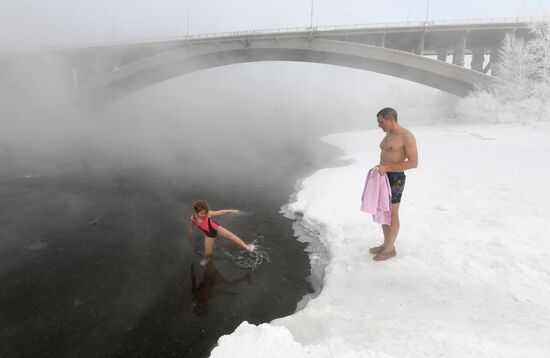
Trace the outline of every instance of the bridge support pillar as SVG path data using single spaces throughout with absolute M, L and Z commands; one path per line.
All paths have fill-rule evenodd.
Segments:
M 416 51 L 416 54 L 421 55 L 423 55 L 424 51 L 425 39 L 425 32 L 421 34 L 419 39 Z
M 464 66 L 464 58 L 467 36 L 467 31 L 466 31 L 459 33 L 457 37 L 455 39 L 453 47 L 453 59 L 452 63 L 456 65 L 463 66 Z
M 72 85 L 74 91 L 78 90 L 78 83 L 79 77 L 78 70 L 79 64 L 78 57 L 76 54 L 72 54 L 70 60 L 71 65 Z
M 476 71 L 483 72 L 483 67 L 485 60 L 485 50 L 482 48 L 473 48 L 472 51 L 471 69 Z
M 78 90 L 78 72 L 76 68 L 73 68 L 72 71 L 72 78 L 73 90 Z
M 447 49 L 445 48 L 437 48 L 437 60 L 445 62 L 447 61 Z
M 114 49 L 113 59 L 112 68 L 115 72 L 116 71 L 120 68 L 120 55 L 118 49 Z

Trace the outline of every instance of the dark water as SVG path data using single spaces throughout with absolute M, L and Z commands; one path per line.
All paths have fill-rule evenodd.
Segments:
M 283 148 L 270 159 L 269 170 L 253 168 L 241 174 L 244 179 L 224 177 L 223 173 L 214 172 L 205 180 L 191 179 L 192 166 L 166 174 L 147 167 L 123 167 L 108 172 L 95 172 L 78 166 L 60 173 L 31 176 L 2 176 L 0 184 L 0 356 L 72 356 L 76 357 L 119 356 L 165 356 L 206 357 L 215 345 L 219 336 L 230 333 L 244 320 L 257 324 L 294 313 L 298 300 L 312 291 L 309 262 L 304 244 L 295 240 L 291 222 L 279 213 L 280 207 L 286 202 L 296 180 L 308 174 L 322 162 L 328 162 L 335 153 L 319 141 L 291 149 Z M 262 234 L 270 259 L 254 271 L 238 268 L 228 257 L 220 255 L 205 267 L 199 265 L 200 258 L 193 246 L 194 239 L 187 235 L 187 224 L 193 202 L 199 199 L 206 199 L 213 209 L 236 208 L 244 212 L 240 215 L 220 217 L 219 223 L 249 242 Z M 218 251 L 239 252 L 224 238 L 216 240 Z

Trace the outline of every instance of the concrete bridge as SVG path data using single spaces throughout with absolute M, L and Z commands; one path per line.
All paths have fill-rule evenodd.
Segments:
M 102 44 L 54 50 L 55 55 L 63 59 L 71 71 L 63 75 L 80 97 L 93 99 L 97 101 L 109 101 L 162 81 L 188 73 L 218 66 L 257 61 L 294 61 L 311 62 L 350 67 L 381 73 L 427 85 L 462 97 L 478 86 L 487 86 L 496 79 L 486 74 L 497 59 L 499 46 L 507 33 L 514 33 L 519 36 L 529 37 L 528 23 L 543 19 L 492 19 L 414 23 L 377 24 L 262 30 L 189 36 L 149 41 L 136 41 L 120 43 Z M 466 54 L 471 54 L 470 70 L 464 67 Z M 0 59 L 0 70 L 10 60 Z M 446 61 L 448 55 L 452 55 L 452 64 Z M 488 55 L 490 64 L 484 66 Z M 19 56 L 10 56 L 12 61 Z

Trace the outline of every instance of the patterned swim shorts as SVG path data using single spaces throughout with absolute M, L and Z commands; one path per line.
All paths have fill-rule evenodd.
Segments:
M 387 174 L 389 181 L 391 189 L 392 195 L 392 204 L 400 203 L 405 184 L 406 179 L 406 175 L 402 172 L 388 172 Z

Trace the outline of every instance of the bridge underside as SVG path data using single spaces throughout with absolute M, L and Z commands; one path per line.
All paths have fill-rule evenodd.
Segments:
M 96 102 L 108 102 L 159 82 L 188 73 L 215 67 L 241 63 L 263 61 L 290 61 L 309 62 L 342 66 L 375 72 L 412 81 L 460 96 L 465 96 L 477 86 L 488 86 L 494 79 L 484 74 L 457 66 L 409 53 L 372 46 L 332 40 L 285 39 L 277 41 L 273 40 L 257 41 L 250 43 L 237 42 L 187 47 L 148 58 L 120 68 L 86 85 L 80 87 L 79 93 L 83 99 L 90 99 Z

